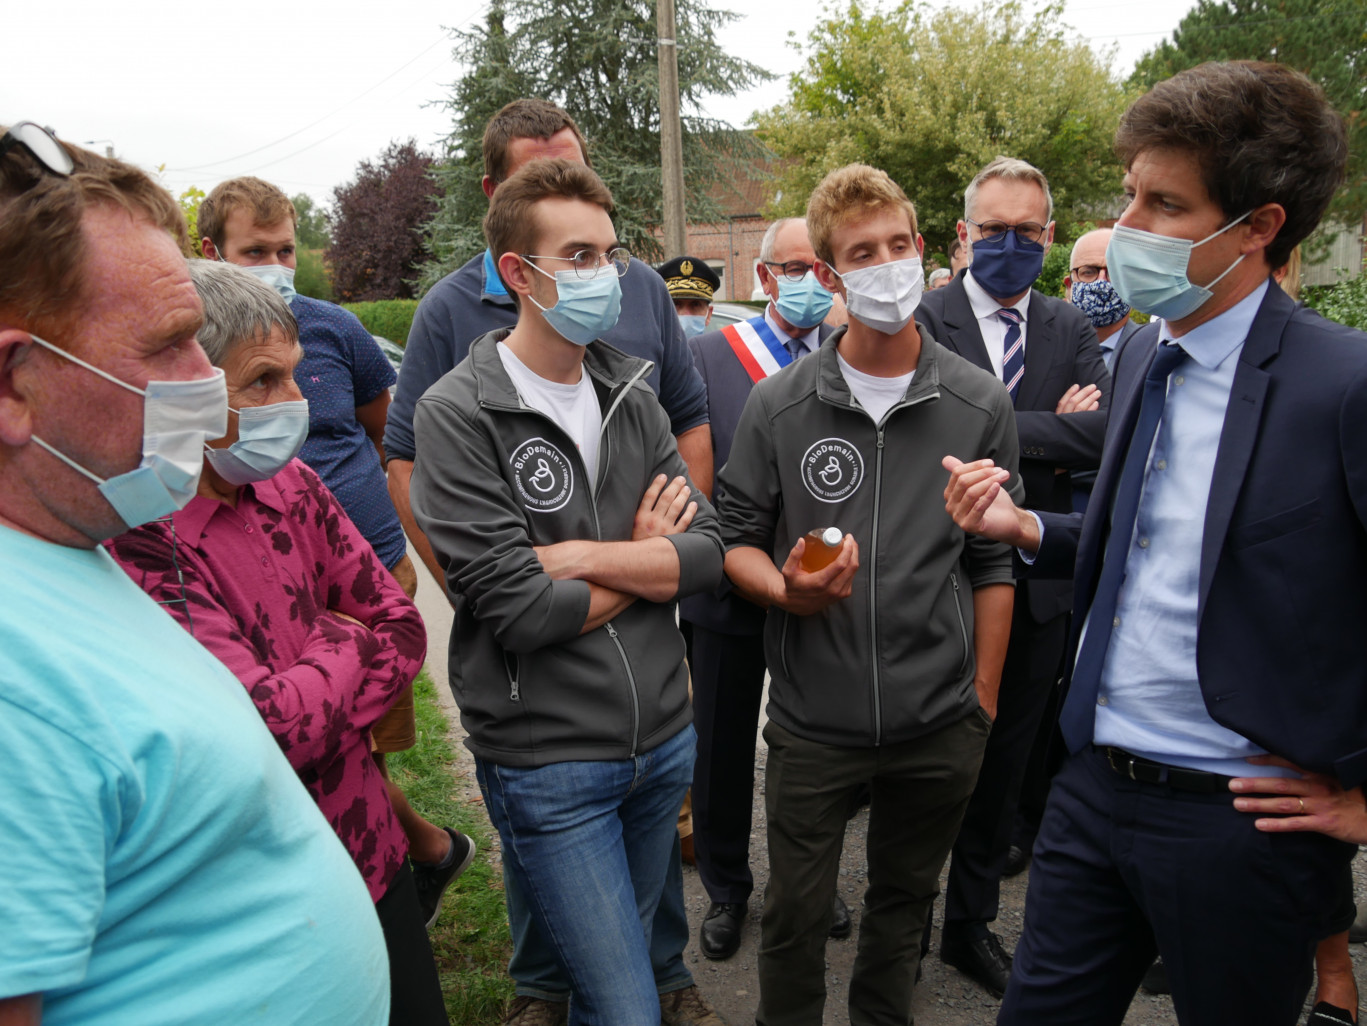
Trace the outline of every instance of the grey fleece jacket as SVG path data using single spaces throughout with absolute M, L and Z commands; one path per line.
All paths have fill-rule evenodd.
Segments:
M 843 747 L 868 747 L 908 740 L 953 722 L 975 709 L 972 590 L 988 584 L 1012 582 L 1011 552 L 1006 546 L 964 534 L 945 511 L 943 491 L 949 477 L 940 462 L 947 453 L 967 461 L 987 457 L 1011 471 L 1010 494 L 1019 502 L 1018 446 L 1011 400 L 1001 381 L 937 344 L 922 326 L 922 349 L 915 375 L 904 396 L 877 424 L 857 403 L 839 369 L 836 350 L 845 330 L 831 334 L 816 353 L 755 385 L 742 414 L 729 459 L 718 478 L 717 501 L 727 548 L 743 545 L 761 548 L 781 567 L 799 536 L 832 525 L 856 537 L 860 562 L 851 596 L 805 618 L 771 607 L 765 625 L 765 658 L 771 675 L 768 715 L 783 728 L 810 740 Z
M 588 483 L 576 445 L 550 418 L 524 405 L 502 365 L 495 344 L 511 330 L 503 328 L 476 339 L 467 358 L 430 388 L 415 405 L 416 458 L 410 493 L 414 511 L 443 568 L 455 608 L 449 648 L 449 676 L 471 751 L 484 760 L 508 766 L 539 766 L 563 761 L 622 759 L 651 749 L 673 737 L 691 721 L 683 643 L 675 623 L 675 604 L 637 600 L 606 625 L 581 635 L 591 602 L 586 582 L 552 580 L 543 570 L 532 547 L 576 539 L 630 541 L 638 502 L 656 474 L 687 475 L 665 413 L 644 380 L 652 365 L 596 341 L 587 346 L 584 367 L 595 387 L 603 414 L 596 482 Z M 680 558 L 679 596 L 712 589 L 721 580 L 723 555 L 717 518 L 704 496 L 694 488 L 698 511 L 686 532 L 668 537 Z

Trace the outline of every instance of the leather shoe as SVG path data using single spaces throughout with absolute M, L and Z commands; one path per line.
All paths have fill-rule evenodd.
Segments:
M 1160 956 L 1148 967 L 1141 982 L 1141 986 L 1146 993 L 1157 995 L 1170 994 L 1171 989 L 1166 968 Z
M 939 956 L 941 961 L 958 969 L 984 987 L 993 997 L 1000 998 L 1004 995 L 1010 973 L 1012 958 L 1003 950 L 999 938 L 988 930 L 984 936 L 957 938 L 943 938 Z
M 1015 844 L 1011 844 L 1009 848 L 1003 871 L 1003 877 L 1015 877 L 1024 871 L 1030 862 L 1030 851 Z
M 833 917 L 828 933 L 829 938 L 840 939 L 848 938 L 851 934 L 852 930 L 851 916 L 847 905 L 838 894 L 834 897 L 833 906 Z
M 705 957 L 711 960 L 725 960 L 734 955 L 740 946 L 741 938 L 741 925 L 748 910 L 744 903 L 723 903 L 711 902 L 700 928 L 699 946 Z

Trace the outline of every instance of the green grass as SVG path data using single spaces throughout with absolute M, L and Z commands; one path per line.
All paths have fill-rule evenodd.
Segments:
M 505 969 L 511 951 L 501 874 L 492 869 L 486 856 L 494 833 L 482 805 L 463 805 L 458 798 L 453 749 L 446 736 L 446 720 L 440 710 L 431 678 L 425 671 L 414 682 L 418 742 L 414 748 L 387 757 L 393 779 L 402 788 L 412 805 L 431 822 L 453 827 L 475 838 L 481 854 L 444 897 L 440 918 L 429 933 L 451 1022 L 460 1026 L 479 1026 L 500 1023 L 503 1009 L 512 996 L 514 986 Z

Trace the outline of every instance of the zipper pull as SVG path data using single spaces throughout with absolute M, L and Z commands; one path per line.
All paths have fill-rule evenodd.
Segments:
M 884 448 L 884 430 L 880 428 L 877 433 L 877 442 L 876 446 L 879 450 Z
M 953 589 L 957 594 L 960 590 L 957 580 L 957 575 L 951 572 L 950 578 Z
M 605 623 L 604 626 L 610 637 L 616 639 L 618 635 L 610 621 Z
M 520 682 L 515 680 L 511 682 L 510 699 L 513 702 L 520 702 Z

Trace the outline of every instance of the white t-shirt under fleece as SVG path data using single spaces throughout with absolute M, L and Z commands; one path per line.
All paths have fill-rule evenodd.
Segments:
M 877 424 L 881 422 L 888 410 L 903 398 L 916 371 L 893 377 L 879 377 L 856 370 L 837 352 L 838 366 L 854 397 Z
M 522 401 L 529 407 L 549 417 L 573 440 L 578 449 L 587 474 L 587 483 L 591 490 L 596 480 L 602 412 L 590 376 L 581 369 L 579 382 L 572 384 L 563 384 L 543 378 L 528 368 L 502 341 L 497 346 L 500 358 Z

